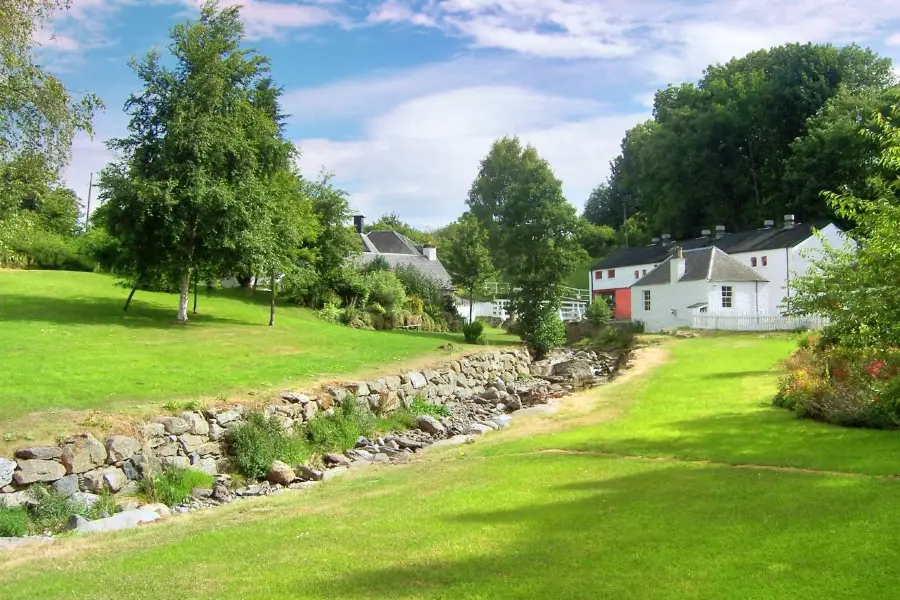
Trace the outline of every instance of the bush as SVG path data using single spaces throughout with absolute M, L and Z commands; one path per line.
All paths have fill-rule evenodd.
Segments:
M 41 533 L 45 532 L 58 533 L 65 530 L 72 515 L 79 515 L 90 520 L 99 518 L 101 513 L 112 514 L 115 510 L 115 503 L 108 491 L 100 494 L 100 499 L 91 507 L 73 501 L 53 488 L 45 486 L 33 486 L 27 490 L 35 503 L 29 508 L 29 528 L 32 533 Z
M 535 352 L 538 357 L 542 357 L 552 349 L 563 345 L 566 339 L 565 326 L 556 311 L 546 311 L 539 315 L 532 328 L 525 328 L 521 335 L 524 342 Z
M 430 404 L 423 396 L 416 396 L 413 401 L 407 409 L 409 412 L 416 416 L 423 415 L 427 415 L 437 418 L 449 416 L 450 412 L 449 408 L 445 405 L 441 404 Z
M 595 298 L 589 305 L 586 311 L 585 316 L 590 322 L 598 326 L 602 326 L 609 322 L 610 318 L 610 308 L 608 303 L 602 298 Z
M 401 408 L 384 417 L 377 419 L 376 424 L 376 428 L 379 432 L 394 431 L 401 431 L 416 428 L 419 415 L 428 415 L 439 419 L 447 416 L 451 413 L 447 405 L 433 404 L 428 403 L 426 399 L 421 396 L 417 396 L 408 407 Z
M 84 253 L 77 237 L 68 237 L 36 229 L 14 242 L 14 251 L 26 258 L 28 268 L 38 269 L 78 271 L 92 271 L 94 267 L 94 261 Z
M 343 319 L 344 313 L 339 307 L 331 303 L 325 303 L 323 307 L 317 312 L 317 316 L 324 321 L 331 323 L 339 323 Z
M 24 537 L 28 532 L 28 510 L 24 507 L 8 507 L 4 504 L 0 502 L 0 537 Z
M 211 475 L 197 470 L 168 467 L 157 473 L 148 473 L 141 481 L 139 485 L 139 494 L 149 502 L 155 503 L 159 502 L 171 507 L 185 502 L 195 488 L 207 488 L 212 486 L 214 479 Z
M 446 294 L 437 280 L 423 273 L 411 265 L 400 265 L 394 269 L 394 272 L 403 285 L 407 295 L 420 298 L 423 308 L 417 312 L 427 311 L 432 317 L 437 318 L 443 310 Z
M 465 342 L 472 344 L 480 344 L 484 343 L 484 324 L 477 320 L 476 320 L 471 323 L 462 324 L 462 330 Z
M 401 309 L 406 301 L 406 294 L 403 285 L 394 273 L 390 271 L 380 270 L 366 274 L 365 279 L 366 283 L 370 291 L 369 300 L 380 305 L 389 312 L 397 309 Z
M 273 462 L 277 460 L 293 465 L 304 462 L 311 453 L 301 430 L 290 436 L 273 416 L 267 416 L 260 413 L 250 413 L 245 423 L 229 431 L 228 441 L 237 470 L 247 478 L 260 479 L 266 476 Z
M 308 438 L 311 445 L 318 451 L 326 452 L 333 451 L 339 452 L 354 447 L 359 436 L 370 436 L 375 430 L 375 418 L 354 396 L 347 396 L 339 407 L 335 407 L 334 414 L 322 414 L 313 419 L 307 424 Z

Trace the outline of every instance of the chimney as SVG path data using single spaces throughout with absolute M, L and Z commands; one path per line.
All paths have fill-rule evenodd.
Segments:
M 437 252 L 436 247 L 429 245 L 425 245 L 422 250 L 423 254 L 428 260 L 433 261 L 437 261 Z
M 679 246 L 675 248 L 674 253 L 670 260 L 670 283 L 676 283 L 684 276 L 685 270 L 685 260 L 683 254 L 683 248 Z
M 784 228 L 787 229 L 793 228 L 795 224 L 795 214 L 784 214 Z
M 716 225 L 715 228 L 715 233 L 716 231 L 715 237 L 716 239 L 720 239 L 724 237 L 726 232 L 725 231 L 725 226 L 723 225 Z
M 770 229 L 774 227 L 775 221 L 773 220 L 765 220 L 764 223 L 764 228 L 766 229 Z
M 710 237 L 712 233 L 713 232 L 709 229 L 703 229 L 701 232 L 701 237 Z
M 354 225 L 357 233 L 361 234 L 363 233 L 365 217 L 361 213 L 353 216 Z
M 667 246 L 672 243 L 671 242 L 671 235 L 667 233 L 665 233 L 661 235 L 662 240 L 662 244 L 663 246 Z
M 659 244 L 660 242 L 660 238 L 656 237 L 653 237 L 650 244 L 654 246 Z

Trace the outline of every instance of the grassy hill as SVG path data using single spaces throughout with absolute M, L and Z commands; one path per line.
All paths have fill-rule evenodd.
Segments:
M 589 275 L 591 267 L 598 262 L 599 259 L 592 258 L 582 263 L 569 275 L 564 283 L 564 285 L 578 289 L 589 289 Z
M 186 325 L 175 322 L 177 297 L 172 294 L 137 292 L 128 313 L 122 309 L 128 291 L 116 285 L 113 277 L 87 273 L 40 271 L 0 271 L 0 423 L 30 412 L 54 409 L 126 408 L 172 398 L 211 397 L 219 394 L 244 393 L 368 370 L 402 361 L 443 354 L 437 347 L 450 341 L 459 343 L 458 350 L 472 351 L 476 348 L 462 346 L 462 335 L 363 331 L 325 323 L 308 310 L 287 306 L 278 308 L 275 327 L 268 327 L 268 300 L 263 293 L 256 300 L 240 290 L 200 294 L 197 314 Z M 510 336 L 494 334 L 494 343 L 514 341 Z
M 471 445 L 439 449 L 410 465 L 385 469 L 373 467 L 300 494 L 286 494 L 196 514 L 118 534 L 82 536 L 0 557 L 0 586 L 6 599 L 99 598 L 240 598 L 425 599 L 440 598 L 517 599 L 652 598 L 781 599 L 882 598 L 897 585 L 896 516 L 900 508 L 896 432 L 847 429 L 797 419 L 789 412 L 770 406 L 777 374 L 770 369 L 794 347 L 785 336 L 725 336 L 676 342 L 644 359 L 663 363 L 648 376 L 627 378 L 572 399 L 557 416 L 519 420 L 516 426 Z

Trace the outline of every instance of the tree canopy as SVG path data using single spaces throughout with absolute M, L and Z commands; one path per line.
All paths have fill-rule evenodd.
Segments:
M 487 232 L 481 226 L 477 218 L 470 212 L 466 212 L 458 220 L 450 232 L 445 244 L 446 253 L 443 260 L 443 264 L 452 278 L 454 284 L 466 291 L 469 297 L 469 323 L 473 321 L 473 295 L 484 292 L 484 285 L 493 273 L 494 265 L 487 245 L 488 239 Z

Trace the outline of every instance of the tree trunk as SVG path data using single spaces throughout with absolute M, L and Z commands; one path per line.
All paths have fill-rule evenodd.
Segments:
M 259 278 L 259 275 L 254 275 L 253 278 L 252 295 L 255 296 L 256 291 Z
M 271 275 L 270 283 L 271 285 L 270 314 L 269 326 L 274 326 L 275 312 L 275 304 L 276 282 L 276 276 L 274 270 Z
M 180 322 L 188 322 L 188 317 L 187 312 L 190 293 L 191 273 L 191 269 L 186 267 L 182 277 L 177 320 Z
M 193 305 L 192 314 L 197 315 L 198 290 L 198 282 L 196 276 L 194 280 L 193 293 Z
M 471 324 L 473 320 L 473 298 L 474 294 L 470 291 L 469 302 L 470 307 L 469 316 L 469 324 Z
M 129 307 L 131 301 L 137 289 L 137 285 L 135 285 L 131 290 L 127 298 L 126 302 L 124 306 L 124 311 L 128 312 L 127 311 Z

